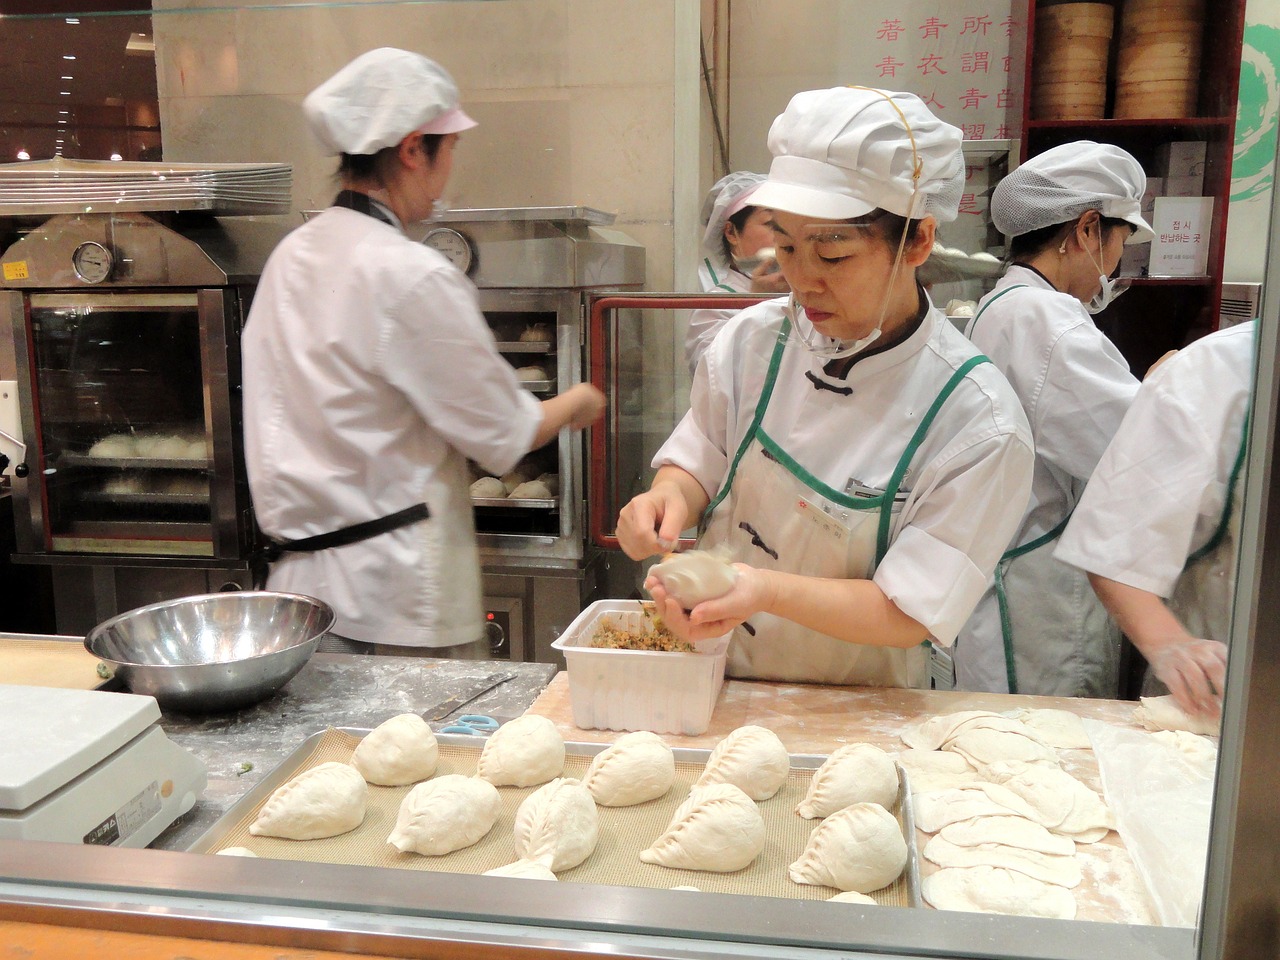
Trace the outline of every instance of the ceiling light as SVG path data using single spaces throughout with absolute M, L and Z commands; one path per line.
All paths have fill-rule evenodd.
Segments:
M 60 110 L 57 112 L 61 115 L 68 115 L 70 111 L 64 110 Z
M 62 59 L 70 61 L 73 61 L 77 59 L 75 55 L 62 55 Z
M 16 155 L 18 160 L 29 160 L 30 156 L 28 152 L 24 149 L 19 149 Z
M 110 157 L 110 160 L 115 161 L 122 161 L 122 155 L 117 152 L 113 152 Z
M 65 22 L 68 24 L 79 24 L 80 20 L 77 18 L 66 18 Z
M 60 119 L 56 122 L 59 124 L 66 124 L 69 122 L 68 121 L 64 119 Z
M 67 81 L 74 80 L 74 76 L 64 75 L 59 79 Z
M 70 91 L 60 91 L 60 95 L 68 96 L 70 95 Z

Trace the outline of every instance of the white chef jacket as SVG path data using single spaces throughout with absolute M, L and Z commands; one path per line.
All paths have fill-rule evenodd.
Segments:
M 949 646 L 985 588 L 993 568 L 1020 521 L 1030 485 L 1033 456 L 1029 427 L 1015 395 L 992 364 L 975 366 L 941 408 L 902 485 L 903 506 L 890 531 L 891 546 L 871 578 L 902 611 L 924 625 L 936 641 Z M 931 303 L 917 329 L 904 341 L 883 352 L 859 358 L 842 381 L 824 374 L 824 361 L 796 341 L 787 346 L 770 406 L 771 434 L 816 478 L 840 491 L 851 492 L 857 486 L 883 491 L 912 434 L 952 374 L 977 351 Z M 689 411 L 654 457 L 653 467 L 674 464 L 691 473 L 712 497 L 717 493 L 753 417 L 787 303 L 773 299 L 742 311 L 729 321 L 708 348 L 693 381 Z M 817 337 L 802 311 L 798 311 L 798 331 Z M 817 387 L 810 376 L 839 391 Z M 796 505 L 779 503 L 778 510 L 794 509 Z
M 256 515 L 264 533 L 279 540 L 300 539 L 375 519 L 425 501 L 431 518 L 356 544 L 310 553 L 287 553 L 272 565 L 268 588 L 313 595 L 333 605 L 337 616 L 334 633 L 366 642 L 434 647 L 473 642 L 483 635 L 479 572 L 465 457 L 497 476 L 509 470 L 530 447 L 542 416 L 540 403 L 519 385 L 513 369 L 498 353 L 470 281 L 439 253 L 407 238 L 398 227 L 347 208 L 331 207 L 288 235 L 270 256 L 260 279 L 243 338 L 246 463 Z
M 685 342 L 686 357 L 692 374 L 707 346 L 727 320 L 737 313 L 735 309 L 708 309 L 691 311 Z M 751 278 L 722 261 L 717 262 L 704 255 L 698 269 L 698 276 L 701 289 L 703 293 L 747 294 L 751 292 Z
M 1126 417 L 1100 462 L 1055 552 L 1055 557 L 1093 573 L 1166 598 L 1171 595 L 1189 556 L 1210 541 L 1221 521 L 1233 468 L 1240 449 L 1252 386 L 1256 321 L 1234 326 L 1199 339 L 1162 364 L 1143 383 Z
M 1003 372 L 1022 403 L 1031 427 L 1036 453 L 1031 496 L 1022 522 L 1009 548 L 1022 546 L 1050 532 L 1067 518 L 1139 388 L 1121 352 L 1097 327 L 1077 297 L 1057 291 L 1036 269 L 1014 264 L 982 300 L 965 330 L 975 346 Z M 1052 643 L 1055 629 L 1064 649 L 1043 652 L 1045 659 L 1027 649 L 1017 692 L 1071 696 L 1115 694 L 1107 686 L 1113 679 L 1118 636 L 1080 572 L 1047 559 L 1022 561 L 1026 576 L 1008 578 L 1009 603 L 1029 613 L 1014 634 L 1015 646 Z M 957 685 L 963 689 L 1008 692 L 1005 653 L 995 584 L 991 584 L 956 644 Z M 1046 663 L 1054 663 L 1054 677 L 1044 675 Z M 1043 624 L 1030 624 L 1038 610 Z M 1026 608 L 1043 600 L 1049 601 L 1036 609 Z

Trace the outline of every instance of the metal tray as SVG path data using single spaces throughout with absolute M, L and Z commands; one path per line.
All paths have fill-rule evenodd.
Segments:
M 112 493 L 100 491 L 81 494 L 76 498 L 84 502 L 129 505 L 204 505 L 209 503 L 210 499 L 208 492 L 184 494 L 166 493 L 162 492 Z
M 555 499 L 529 498 L 514 499 L 506 498 L 483 498 L 471 497 L 474 506 L 479 506 L 503 509 L 512 509 L 516 508 L 549 510 L 557 507 L 559 502 Z
M 336 856 L 329 860 L 324 852 L 342 849 L 369 852 L 370 840 L 353 837 L 365 827 L 330 840 L 293 841 L 247 836 L 245 828 L 273 792 L 305 769 L 336 756 L 321 751 L 326 738 L 339 734 L 361 739 L 369 730 L 342 728 L 314 734 L 297 747 L 188 848 L 192 853 L 213 853 L 228 846 L 259 844 L 274 846 L 276 857 L 338 863 L 356 862 L 402 868 L 477 873 L 515 857 L 476 868 L 471 847 L 442 857 L 382 854 L 390 863 Z M 667 888 L 688 883 L 708 892 L 751 894 L 760 892 L 760 883 L 749 876 L 756 865 L 772 872 L 771 885 L 785 887 L 787 894 L 767 893 L 763 895 L 822 900 L 836 892 L 829 888 L 777 882 L 779 871 L 784 878 L 789 861 L 758 862 L 738 873 L 724 874 L 656 867 L 627 859 L 619 885 Z M 899 879 L 879 893 L 896 905 L 921 907 L 920 874 L 913 806 L 905 772 L 898 764 L 899 788 L 894 811 L 908 848 L 908 861 Z M 761 804 L 768 823 L 786 819 L 799 847 L 785 851 L 786 857 L 799 857 L 805 839 L 818 821 L 805 821 L 795 816 L 785 797 L 777 796 Z M 665 821 L 684 798 L 678 774 L 677 787 L 666 797 L 635 808 L 600 808 L 602 816 L 628 816 L 627 810 L 651 809 Z M 537 788 L 502 787 L 505 811 L 490 834 L 475 845 L 476 849 L 508 828 L 517 803 Z M 439 745 L 479 755 L 485 741 L 480 737 L 456 734 L 436 734 Z M 815 770 L 826 760 L 826 756 L 802 754 L 791 756 L 792 777 L 783 789 L 793 788 L 804 779 L 794 773 Z M 567 760 L 594 757 L 611 743 L 565 742 Z M 711 751 L 703 749 L 672 748 L 677 764 L 705 765 Z M 396 803 L 410 788 L 371 787 L 371 807 L 373 791 L 389 791 Z M 640 875 L 647 870 L 657 871 L 662 883 L 647 882 Z M 568 872 L 562 878 L 576 882 L 602 882 Z M 576 871 L 580 871 L 603 853 L 603 848 Z
M 496 345 L 499 352 L 506 354 L 546 354 L 552 352 L 556 345 L 552 342 L 540 342 L 498 341 Z
M 80 467 L 134 469 L 160 469 L 205 470 L 209 469 L 209 461 L 205 458 L 179 459 L 169 459 L 138 457 L 113 458 L 92 456 L 81 454 L 63 453 L 58 462 L 64 467 Z

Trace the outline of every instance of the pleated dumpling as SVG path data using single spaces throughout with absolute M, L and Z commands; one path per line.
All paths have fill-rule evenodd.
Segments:
M 668 594 L 686 609 L 690 609 L 703 601 L 720 597 L 730 592 L 736 581 L 737 573 L 726 553 L 714 550 L 693 550 L 669 555 L 649 570 L 650 574 L 660 580 Z
M 598 804 L 611 807 L 629 806 L 649 801 L 665 795 L 674 783 L 675 763 L 672 749 L 657 735 L 648 731 L 638 731 L 623 735 L 611 746 L 594 757 L 582 781 Z
M 766 839 L 763 819 L 754 801 L 734 784 L 720 783 L 692 789 L 689 796 L 676 811 L 667 829 L 650 847 L 639 854 L 641 861 L 669 867 L 720 872 L 732 872 L 746 867 L 761 853 Z
M 717 783 L 730 783 L 739 787 L 753 800 L 760 801 L 772 797 L 786 780 L 790 766 L 790 758 L 785 747 L 774 732 L 761 726 L 747 725 L 734 730 L 712 750 L 704 770 L 694 786 L 704 786 Z
M 501 802 L 497 789 L 486 780 L 454 774 L 450 774 L 416 785 L 404 798 L 398 812 L 396 825 L 387 841 L 402 852 L 412 852 L 424 855 L 443 855 L 469 846 L 480 840 L 492 829 L 498 818 Z
M 520 858 L 543 863 L 554 872 L 570 869 L 582 863 L 595 849 L 598 838 L 598 816 L 595 802 L 586 787 L 577 779 L 556 779 L 544 785 L 524 799 L 517 810 L 514 826 L 515 849 Z
M 563 739 L 552 720 L 538 715 L 524 715 L 504 724 L 488 738 L 479 757 L 477 775 L 496 786 L 508 785 L 522 787 L 538 785 L 560 776 L 564 769 L 565 751 Z
M 427 779 L 433 775 L 438 763 L 438 745 L 433 732 L 424 719 L 416 714 L 400 714 L 382 723 L 363 738 L 354 750 L 351 763 L 369 783 L 386 786 L 403 786 Z
M 908 850 L 898 822 L 884 807 L 874 803 L 857 803 L 828 817 L 814 829 L 803 853 L 789 868 L 790 878 L 796 883 L 835 887 L 843 891 L 871 892 L 892 883 L 901 873 L 907 862 Z
M 349 763 L 326 762 L 304 771 L 272 793 L 249 828 L 250 834 L 298 840 L 327 838 L 348 832 L 361 824 L 365 816 L 368 787 L 364 779 Z
M 813 775 L 805 799 L 796 807 L 796 813 L 804 819 L 816 819 L 828 816 L 854 803 L 871 802 L 890 808 L 896 799 L 899 783 L 896 766 L 887 753 L 874 745 L 859 743 L 844 745 L 834 751 Z

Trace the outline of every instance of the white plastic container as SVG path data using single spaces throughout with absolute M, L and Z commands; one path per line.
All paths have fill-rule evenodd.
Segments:
M 730 636 L 725 636 L 695 643 L 696 653 L 685 653 L 597 648 L 589 646 L 601 617 L 608 616 L 622 629 L 643 627 L 644 615 L 640 600 L 600 600 L 589 605 L 551 646 L 566 657 L 574 722 L 582 729 L 601 729 L 696 735 L 706 731 L 723 682 Z

